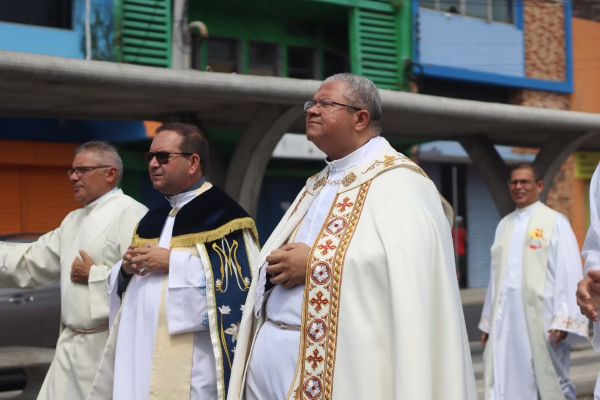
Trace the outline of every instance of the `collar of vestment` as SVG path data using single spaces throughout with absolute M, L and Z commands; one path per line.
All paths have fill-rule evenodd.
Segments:
M 371 145 L 374 147 L 352 167 L 347 169 L 339 181 L 339 193 L 350 190 L 372 179 L 378 175 L 393 169 L 402 167 L 410 169 L 426 177 L 425 172 L 407 157 L 397 151 L 382 137 L 376 137 L 362 147 Z M 332 171 L 332 166 L 330 162 L 327 167 L 320 172 L 308 179 L 306 185 L 306 191 L 315 196 L 328 182 L 328 177 Z
M 340 159 L 329 161 L 331 160 L 326 159 L 329 174 L 337 174 L 342 173 L 349 169 L 354 167 L 362 162 L 366 158 L 368 158 L 369 154 L 377 149 L 385 140 L 381 136 L 372 138 L 362 146 L 351 153 Z
M 182 207 L 186 204 L 204 191 L 203 185 L 208 189 L 211 183 L 204 185 L 206 181 L 206 177 L 202 177 L 186 191 L 181 193 L 170 196 L 164 196 L 170 205 L 173 209 Z
M 258 241 L 258 236 L 254 222 L 250 216 L 232 199 L 218 187 L 214 186 L 187 202 L 178 212 L 175 219 L 171 247 L 189 247 L 198 244 L 216 240 L 232 232 L 243 229 L 250 229 Z M 137 247 L 149 244 L 157 244 L 165 222 L 171 210 L 171 205 L 165 199 L 159 206 L 148 211 L 139 223 L 134 236 L 132 245 Z
M 514 212 L 514 214 L 518 217 L 525 217 L 529 216 L 539 208 L 543 203 L 539 202 L 541 201 L 537 201 L 525 207 L 521 208 L 517 208 Z
M 115 194 L 122 194 L 122 190 L 118 188 L 113 188 L 95 200 L 89 203 L 82 208 L 89 212 L 104 202 Z

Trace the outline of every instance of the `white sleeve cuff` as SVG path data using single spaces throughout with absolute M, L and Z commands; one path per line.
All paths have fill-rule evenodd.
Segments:
M 489 324 L 489 319 L 487 318 L 482 318 L 478 326 L 478 329 L 483 332 L 489 334 L 490 327 Z
M 206 282 L 201 259 L 186 252 L 171 251 L 169 270 L 169 283 L 166 301 L 167 313 L 167 321 L 170 335 L 180 334 L 208 329 L 205 318 L 208 308 L 206 296 Z
M 556 315 L 553 320 L 548 330 L 557 330 L 567 332 L 586 338 L 588 337 L 588 319 L 582 316 L 576 316 L 572 317 L 564 315 Z
M 107 278 L 110 278 L 110 270 L 107 266 L 101 265 L 92 265 L 89 273 L 88 282 L 88 286 L 90 306 L 90 314 L 92 319 L 101 319 L 108 318 L 110 306 L 108 286 Z
M 169 289 L 174 288 L 199 287 L 206 288 L 206 280 L 200 259 L 187 252 L 177 251 L 171 251 L 169 270 Z

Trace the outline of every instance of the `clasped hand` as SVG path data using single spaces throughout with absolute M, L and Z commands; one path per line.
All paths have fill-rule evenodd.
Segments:
M 288 289 L 305 283 L 306 270 L 310 251 L 310 247 L 302 243 L 289 243 L 273 251 L 265 258 L 268 264 L 267 268 L 267 272 L 271 277 L 270 282 L 274 284 L 279 284 Z
M 552 329 L 548 331 L 548 339 L 550 343 L 554 345 L 557 345 L 561 342 L 567 337 L 568 333 L 568 332 L 560 330 L 554 329 Z
M 72 264 L 71 271 L 71 281 L 75 283 L 83 284 L 87 285 L 88 283 L 90 270 L 94 263 L 93 259 L 84 250 L 80 250 L 79 253 L 80 255 L 75 258 Z
M 169 269 L 170 249 L 166 249 L 161 247 L 151 245 L 147 245 L 143 247 L 129 247 L 124 256 L 123 259 L 122 267 L 127 274 L 136 274 L 142 276 L 152 273 L 167 273 Z
M 600 299 L 600 270 L 594 270 L 589 272 L 587 276 L 583 280 L 578 283 L 577 292 L 577 302 L 582 313 L 592 321 L 599 321 Z

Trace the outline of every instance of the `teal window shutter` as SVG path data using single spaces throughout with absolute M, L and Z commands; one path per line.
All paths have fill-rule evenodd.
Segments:
M 116 58 L 120 62 L 159 67 L 171 67 L 172 25 L 172 0 L 119 0 L 114 3 L 116 7 L 117 35 Z
M 405 82 L 404 75 L 403 47 L 407 44 L 401 43 L 400 32 L 401 17 L 399 8 L 393 0 L 374 0 L 364 1 L 359 2 L 359 6 L 352 9 L 350 19 L 350 47 L 352 72 L 366 77 L 371 80 L 380 88 L 384 89 L 401 90 Z M 404 13 L 411 12 L 405 8 Z

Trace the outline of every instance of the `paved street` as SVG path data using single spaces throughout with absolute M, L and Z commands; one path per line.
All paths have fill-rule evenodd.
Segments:
M 572 356 L 572 366 L 571 377 L 577 387 L 578 399 L 583 400 L 593 400 L 593 391 L 597 375 L 600 370 L 600 353 L 595 353 L 590 346 L 584 346 L 573 351 Z M 25 361 L 36 363 L 42 361 L 47 362 L 51 361 L 52 353 L 51 349 L 31 349 L 22 352 L 23 348 L 12 348 L 10 352 L 4 354 L 0 359 L 13 358 L 26 359 Z M 482 349 L 479 342 L 471 342 L 471 350 L 479 398 L 483 400 L 483 376 Z M 36 393 L 29 392 L 25 393 L 19 391 L 7 393 L 0 393 L 0 399 L 33 400 L 36 398 Z M 30 368 L 29 372 L 38 375 L 38 379 L 43 379 L 46 367 L 40 366 L 34 368 Z M 43 370 L 38 374 L 38 369 Z M 40 380 L 37 384 L 41 384 Z
M 461 294 L 468 335 L 471 342 L 471 350 L 478 391 L 480 399 L 483 399 L 483 375 L 482 348 L 479 342 L 479 338 L 480 332 L 477 328 L 485 295 L 485 288 L 475 288 L 471 289 L 461 290 Z M 571 358 L 572 362 L 571 377 L 576 386 L 578 395 L 578 399 L 593 400 L 593 391 L 597 375 L 600 371 L 600 353 L 595 353 L 589 344 L 573 350 Z
M 589 400 L 593 399 L 593 391 L 597 375 L 600 371 L 600 353 L 595 353 L 590 346 L 585 346 L 573 350 L 571 358 L 572 362 L 571 377 L 576 386 L 578 399 L 582 399 Z M 483 400 L 483 373 L 482 350 L 481 345 L 477 342 L 471 342 L 471 349 L 479 398 Z
M 471 350 L 479 398 L 483 400 L 483 375 L 482 348 L 478 340 L 479 333 L 477 326 L 486 289 L 469 289 L 461 291 L 467 329 L 471 343 Z M 593 400 L 593 391 L 597 375 L 600 371 L 600 353 L 595 353 L 590 346 L 586 345 L 572 350 L 572 364 L 571 377 L 577 388 L 578 400 Z M 52 360 L 53 349 L 15 348 L 5 348 L 0 358 L 0 367 L 8 367 L 14 365 L 30 365 L 28 372 L 40 386 L 48 364 Z M 37 394 L 30 392 L 26 393 L 16 392 L 0 394 L 0 399 L 34 400 Z

